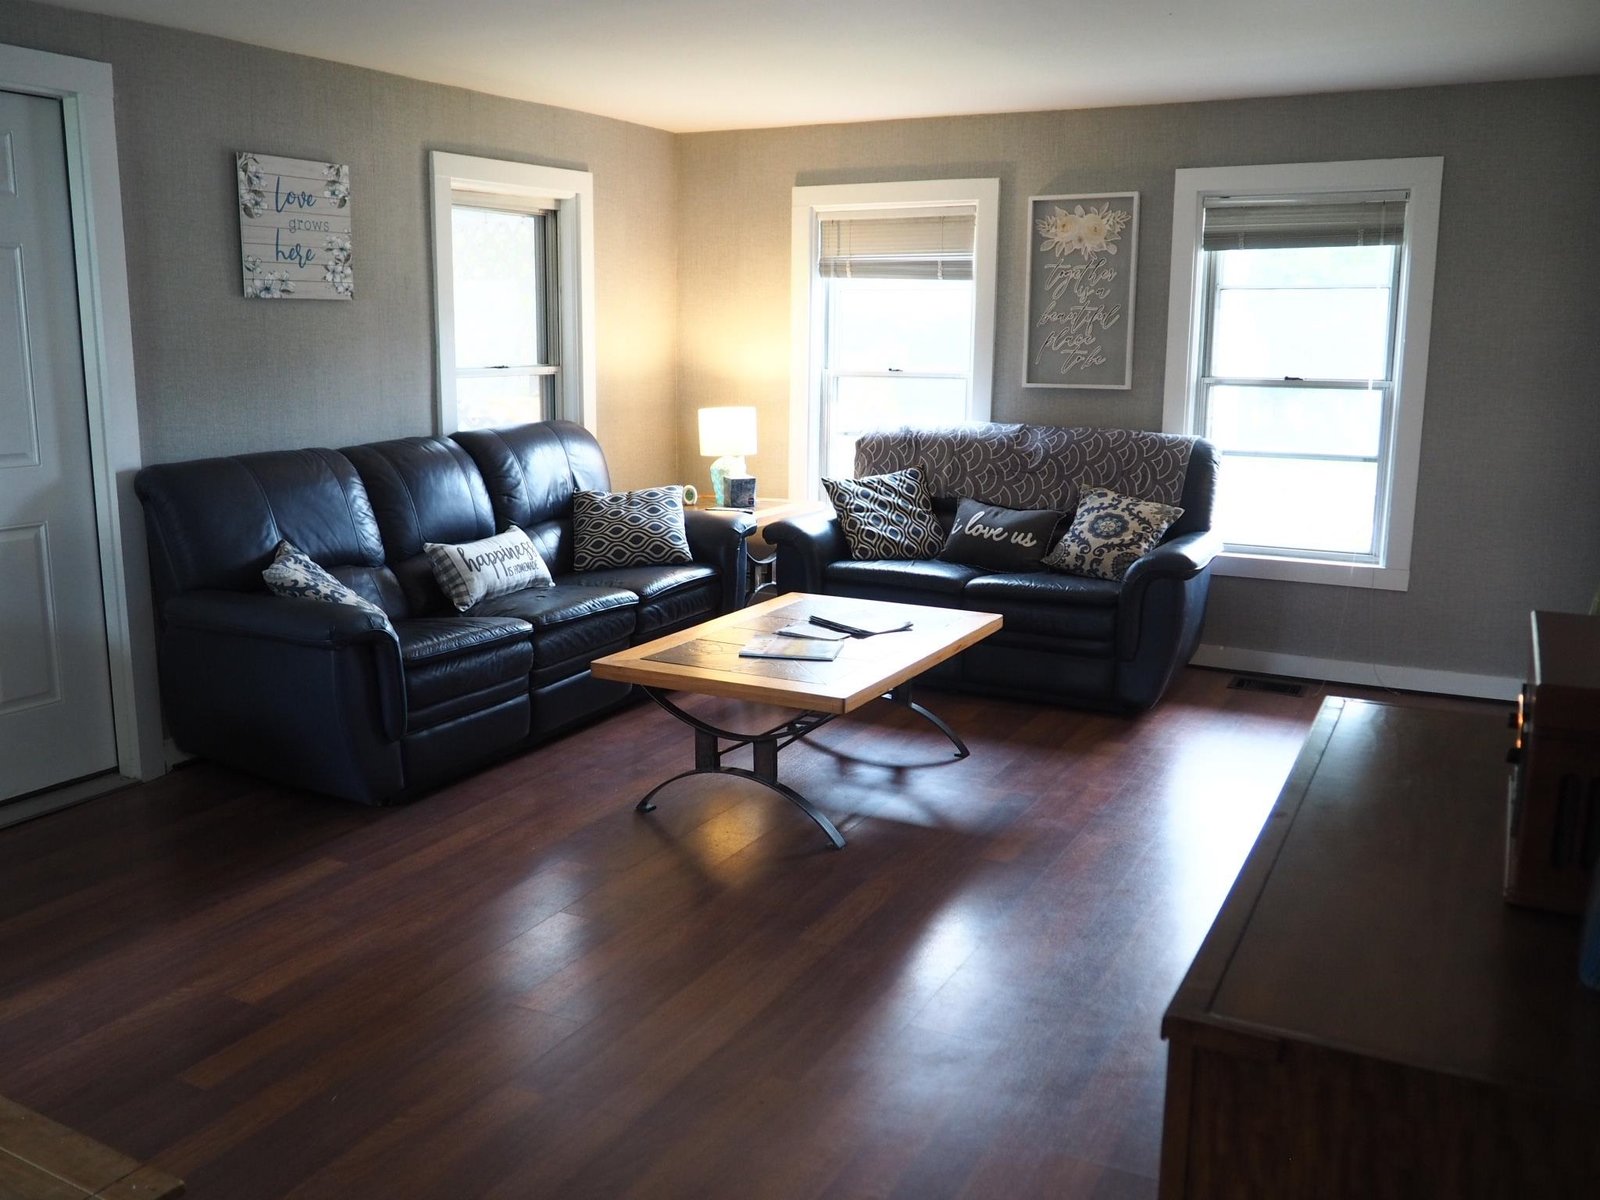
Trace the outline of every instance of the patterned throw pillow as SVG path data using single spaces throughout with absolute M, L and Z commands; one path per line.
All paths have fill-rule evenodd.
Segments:
M 463 544 L 424 543 L 423 547 L 439 585 L 458 611 L 467 612 L 481 600 L 530 588 L 547 588 L 554 585 L 550 572 L 525 532 L 514 524 L 500 535 Z
M 580 572 L 601 568 L 686 563 L 692 560 L 685 529 L 681 485 L 667 485 L 620 493 L 576 491 L 573 504 L 574 570 Z
M 1045 566 L 1068 573 L 1120 581 L 1134 562 L 1156 545 L 1169 527 L 1184 514 L 1182 508 L 1127 496 L 1102 488 L 1084 487 L 1070 529 L 1043 562 Z
M 388 625 L 388 617 L 381 609 L 338 580 L 285 538 L 276 545 L 273 563 L 263 570 L 262 577 L 270 592 L 277 596 L 307 598 L 326 602 L 352 605 L 377 615 Z
M 895 473 L 851 479 L 823 479 L 823 485 L 839 519 L 853 560 L 904 560 L 933 558 L 944 542 L 944 533 L 936 517 L 920 469 L 910 468 Z
M 1007 572 L 1039 570 L 1044 556 L 1050 547 L 1050 539 L 1064 514 L 1053 510 L 1016 510 L 963 498 L 959 503 L 952 529 L 938 557 L 943 560 Z

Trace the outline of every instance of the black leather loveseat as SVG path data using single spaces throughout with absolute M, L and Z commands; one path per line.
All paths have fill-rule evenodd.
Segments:
M 546 739 L 626 700 L 629 688 L 592 677 L 591 659 L 739 606 L 744 602 L 746 521 L 690 510 L 684 515 L 693 563 L 572 572 L 572 504 L 575 490 L 607 491 L 610 477 L 599 445 L 580 425 L 551 422 L 437 438 L 411 438 L 346 448 L 284 451 L 151 466 L 135 480 L 146 514 L 160 629 L 159 666 L 168 731 L 181 749 L 285 783 L 371 804 L 410 797 L 526 742 Z M 510 524 L 524 528 L 552 572 L 556 586 L 497 597 L 459 615 L 434 580 L 423 542 L 464 543 L 492 536 Z M 389 616 L 387 620 L 351 605 L 272 595 L 260 576 L 284 538 Z
M 866 434 L 857 442 L 857 477 L 918 467 L 924 474 L 947 532 L 959 497 L 967 497 L 1016 509 L 1052 509 L 1071 515 L 1081 482 L 1183 507 L 1183 514 L 1154 549 L 1135 562 L 1120 581 L 1041 571 L 1008 574 L 940 560 L 853 560 L 838 520 L 829 514 L 774 523 L 762 535 L 777 546 L 776 578 L 779 591 L 801 591 L 997 612 L 1004 617 L 1004 629 L 929 674 L 927 681 L 992 694 L 1130 712 L 1152 707 L 1197 646 L 1208 593 L 1211 562 L 1222 542 L 1210 529 L 1218 461 L 1214 446 L 1202 439 L 1126 430 L 1078 429 L 1016 424 L 988 424 L 935 429 L 904 429 Z

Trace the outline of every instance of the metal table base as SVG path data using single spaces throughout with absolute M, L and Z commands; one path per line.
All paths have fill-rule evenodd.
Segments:
M 777 779 L 777 758 L 780 751 L 841 715 L 804 711 L 762 732 L 751 734 L 723 730 L 691 714 L 675 703 L 664 688 L 644 687 L 645 693 L 662 708 L 695 731 L 695 766 L 656 785 L 636 804 L 636 812 L 650 812 L 656 807 L 652 800 L 662 789 L 679 780 L 695 776 L 713 774 L 729 775 L 755 781 L 778 793 L 808 816 L 827 835 L 832 849 L 842 849 L 846 841 L 831 820 L 812 805 L 802 794 Z M 955 747 L 954 759 L 969 757 L 969 748 L 945 721 L 913 699 L 910 684 L 903 684 L 886 693 L 888 699 L 915 712 L 939 729 Z M 753 770 L 722 765 L 723 756 L 748 745 L 753 749 Z

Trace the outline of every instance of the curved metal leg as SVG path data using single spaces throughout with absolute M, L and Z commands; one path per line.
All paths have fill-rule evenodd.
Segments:
M 636 812 L 654 811 L 655 806 L 651 801 L 656 794 L 670 784 L 689 777 L 701 775 L 731 775 L 756 782 L 776 792 L 798 808 L 816 824 L 828 838 L 832 848 L 842 849 L 846 840 L 828 817 L 813 807 L 803 795 L 777 780 L 765 778 L 753 771 L 735 767 L 717 767 L 713 768 L 696 768 L 676 775 L 656 786 L 636 805 Z
M 943 719 L 916 701 L 908 701 L 905 706 L 920 715 L 932 724 L 950 740 L 955 748 L 954 759 L 964 759 L 970 755 L 970 751 L 963 741 Z
M 889 699 L 893 702 L 900 704 L 921 716 L 933 725 L 948 738 L 955 748 L 954 758 L 959 760 L 970 756 L 970 751 L 963 741 L 944 720 L 913 699 L 910 684 L 903 684 L 889 692 Z
M 806 814 L 827 836 L 832 848 L 841 849 L 846 842 L 834 824 L 802 795 L 777 779 L 777 756 L 779 750 L 833 718 L 828 714 L 802 713 L 758 734 L 742 734 L 718 728 L 694 716 L 678 706 L 660 689 L 646 687 L 645 692 L 662 708 L 693 729 L 695 737 L 695 767 L 672 777 L 655 786 L 636 804 L 635 811 L 642 813 L 655 810 L 654 797 L 669 784 L 696 775 L 732 775 L 757 782 L 778 793 Z M 745 745 L 752 746 L 754 770 L 722 766 L 722 755 Z M 732 743 L 723 748 L 723 740 Z

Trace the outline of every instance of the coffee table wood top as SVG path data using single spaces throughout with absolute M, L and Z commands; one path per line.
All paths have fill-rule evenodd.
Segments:
M 768 703 L 813 712 L 839 714 L 850 712 L 1001 629 L 1002 619 L 998 614 L 788 592 L 767 601 L 593 661 L 590 669 L 599 678 L 651 687 Z M 830 662 L 743 658 L 737 653 L 752 637 L 807 620 L 813 613 L 847 621 L 909 619 L 911 630 L 844 640 L 839 656 Z M 665 652 L 689 661 L 664 661 L 656 656 Z

